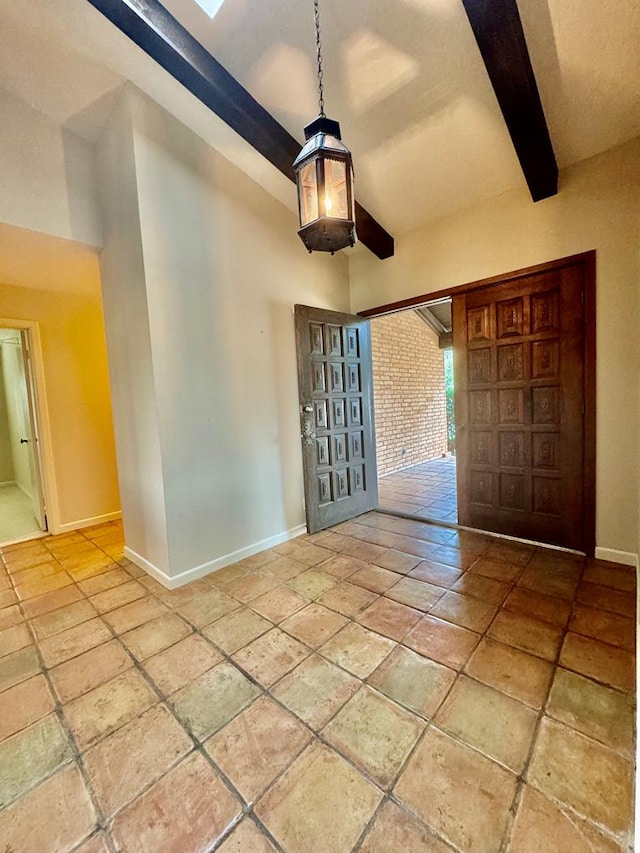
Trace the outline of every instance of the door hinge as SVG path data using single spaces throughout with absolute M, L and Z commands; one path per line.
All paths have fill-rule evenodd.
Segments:
M 586 291 L 582 290 L 580 296 L 581 305 L 585 306 L 584 305 L 585 303 L 585 292 Z

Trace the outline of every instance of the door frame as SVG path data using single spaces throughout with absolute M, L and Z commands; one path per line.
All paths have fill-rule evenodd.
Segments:
M 535 274 L 559 270 L 571 266 L 582 266 L 584 290 L 583 321 L 583 363 L 584 367 L 583 390 L 584 409 L 583 426 L 583 538 L 586 554 L 593 557 L 595 550 L 596 480 L 596 249 L 459 285 L 386 304 L 359 312 L 359 316 L 369 319 L 410 309 L 415 309 L 429 302 L 443 298 L 448 298 L 498 284 L 507 284 Z
M 60 529 L 60 513 L 58 504 L 50 418 L 47 402 L 42 342 L 38 321 L 0 317 L 0 327 L 14 329 L 26 332 L 31 360 L 33 384 L 33 396 L 39 433 L 39 456 L 43 494 L 47 523 L 47 532 L 55 534 Z

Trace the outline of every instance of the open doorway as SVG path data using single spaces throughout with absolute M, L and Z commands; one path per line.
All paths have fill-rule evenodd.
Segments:
M 451 298 L 445 298 L 411 309 L 371 319 L 371 331 L 378 475 L 379 505 L 381 509 L 444 523 L 457 524 L 457 504 Z
M 30 343 L 27 329 L 0 328 L 0 545 L 37 537 L 46 534 L 47 526 L 43 497 L 42 470 L 38 445 L 38 435 L 35 392 L 30 362 Z

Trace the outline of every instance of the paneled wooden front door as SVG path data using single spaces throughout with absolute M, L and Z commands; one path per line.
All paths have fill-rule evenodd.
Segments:
M 471 527 L 586 551 L 584 476 L 584 266 L 578 262 L 453 296 L 453 326 L 455 363 L 459 524 Z
M 359 317 L 302 306 L 295 306 L 295 318 L 300 399 L 300 415 L 304 470 L 306 514 L 309 532 L 315 532 L 375 508 L 378 500 L 373 411 L 369 322 Z

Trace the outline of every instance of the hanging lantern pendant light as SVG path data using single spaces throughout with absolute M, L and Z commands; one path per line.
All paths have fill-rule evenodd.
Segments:
M 339 123 L 326 117 L 324 107 L 323 75 L 318 0 L 314 0 L 319 106 L 319 116 L 304 128 L 306 142 L 293 165 L 296 175 L 300 224 L 298 233 L 309 252 L 322 251 L 333 253 L 356 243 L 353 186 L 353 171 L 351 151 L 342 143 Z

